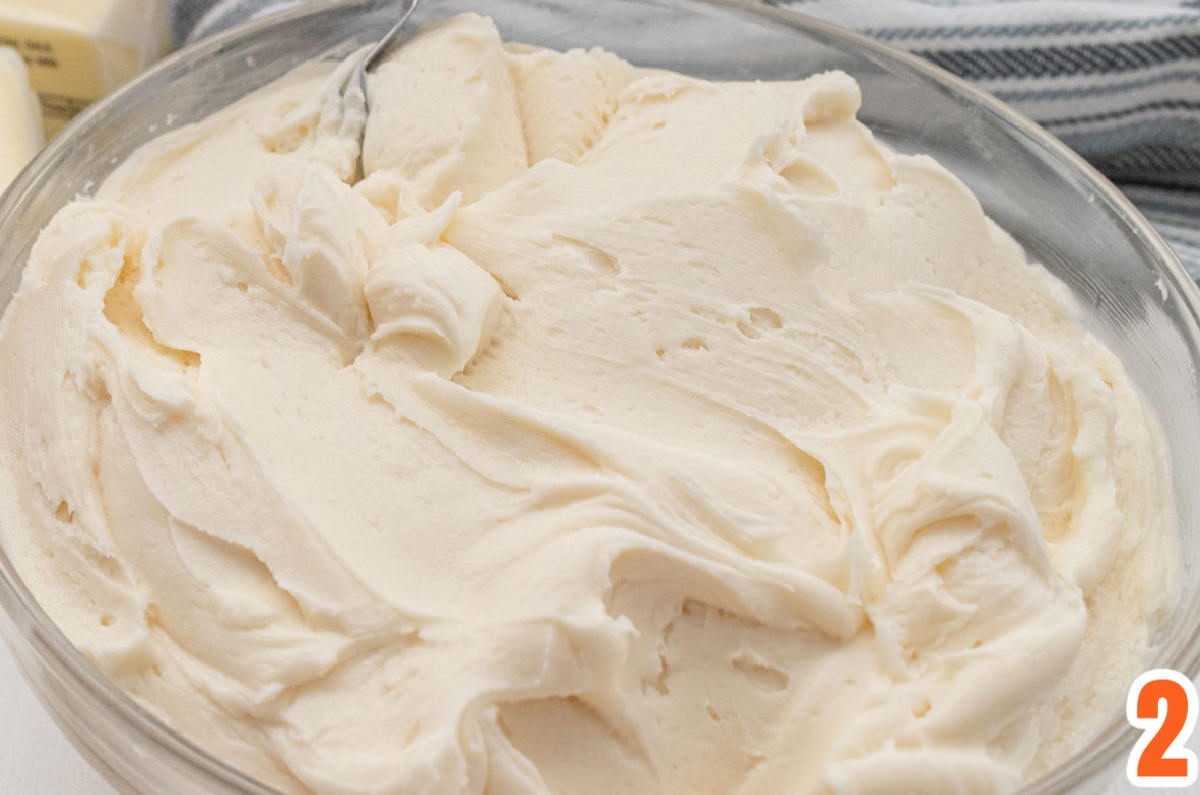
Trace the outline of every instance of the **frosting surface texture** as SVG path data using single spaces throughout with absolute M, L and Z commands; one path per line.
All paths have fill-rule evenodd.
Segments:
M 206 120 L 146 144 L 91 197 L 66 206 L 41 236 L 0 331 L 0 519 L 4 547 L 52 620 L 123 689 L 192 740 L 271 785 L 292 793 L 649 793 L 990 792 L 1010 790 L 1064 760 L 1114 715 L 1173 599 L 1174 529 L 1161 435 L 1119 361 L 1084 330 L 1064 290 L 986 216 L 968 188 L 930 158 L 894 153 L 857 120 L 859 88 L 841 72 L 785 83 L 716 83 L 634 67 L 603 51 L 556 52 L 502 42 L 490 20 L 463 15 L 419 35 L 372 76 L 363 181 L 350 185 L 361 109 L 335 101 L 340 71 L 314 64 Z

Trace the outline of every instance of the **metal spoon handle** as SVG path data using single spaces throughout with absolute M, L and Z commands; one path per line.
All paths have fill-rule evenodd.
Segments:
M 398 20 L 387 33 L 366 55 L 360 63 L 357 72 L 359 82 L 363 97 L 364 107 L 369 114 L 369 101 L 367 97 L 367 75 L 370 70 L 389 53 L 399 40 L 402 29 L 417 7 L 419 0 L 404 0 L 403 10 Z
M 419 0 L 404 0 L 402 13 L 396 22 L 391 28 L 360 61 L 357 67 L 352 74 L 356 74 L 362 97 L 364 117 L 361 128 L 358 132 L 358 150 L 354 168 L 353 181 L 357 182 L 365 176 L 364 156 L 363 152 L 365 144 L 366 130 L 366 119 L 370 112 L 368 95 L 367 78 L 368 72 L 399 43 L 402 29 L 417 7 Z M 346 93 L 352 83 L 353 78 L 348 75 L 341 87 L 341 94 L 344 103 Z

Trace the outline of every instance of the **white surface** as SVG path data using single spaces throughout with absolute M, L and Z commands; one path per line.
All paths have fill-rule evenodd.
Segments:
M 56 727 L 19 674 L 8 650 L 0 642 L 0 793 L 19 793 L 23 795 L 114 795 L 114 791 L 79 755 Z M 1134 789 L 1120 775 L 1103 795 L 1125 795 L 1152 791 Z M 1200 729 L 1187 745 L 1200 752 Z
M 7 648 L 0 642 L 0 792 L 24 795 L 113 795 L 114 791 L 79 755 L 60 732 L 21 677 Z

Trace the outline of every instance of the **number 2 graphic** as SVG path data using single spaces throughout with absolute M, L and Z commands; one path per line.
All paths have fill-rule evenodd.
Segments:
M 1138 787 L 1188 787 L 1197 781 L 1197 758 L 1195 753 L 1184 747 L 1193 732 L 1197 718 L 1197 694 L 1192 682 L 1178 672 L 1167 669 L 1155 669 L 1137 676 L 1129 692 L 1126 705 L 1126 716 L 1129 723 L 1144 731 L 1130 753 L 1126 769 L 1128 781 Z

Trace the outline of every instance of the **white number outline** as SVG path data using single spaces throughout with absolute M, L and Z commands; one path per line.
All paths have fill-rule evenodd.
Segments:
M 1197 755 L 1184 746 L 1193 733 L 1197 719 L 1197 692 L 1191 680 L 1176 671 L 1168 669 L 1154 669 L 1141 674 L 1135 680 L 1129 691 L 1126 704 L 1126 717 L 1129 723 L 1143 732 L 1130 753 L 1126 767 L 1126 775 L 1129 782 L 1139 788 L 1159 787 L 1168 788 L 1180 788 L 1192 786 L 1197 781 Z M 1180 685 L 1186 694 L 1187 710 L 1181 732 L 1170 742 L 1162 758 L 1181 758 L 1186 760 L 1186 777 L 1140 776 L 1137 771 L 1138 763 L 1150 742 L 1157 734 L 1166 719 L 1167 712 L 1165 700 L 1160 698 L 1156 718 L 1140 719 L 1137 714 L 1139 696 L 1143 688 L 1150 682 L 1157 680 L 1168 680 Z

